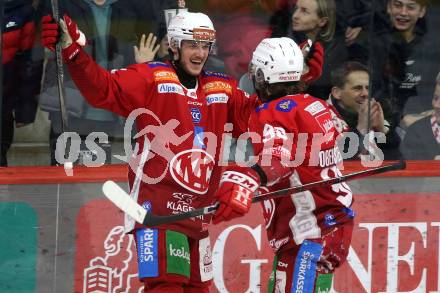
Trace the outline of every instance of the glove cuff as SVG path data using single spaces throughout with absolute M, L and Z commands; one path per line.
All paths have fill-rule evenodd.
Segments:
M 79 53 L 81 48 L 79 44 L 75 42 L 72 43 L 72 44 L 62 50 L 62 53 L 64 60 L 70 61 L 74 59 Z

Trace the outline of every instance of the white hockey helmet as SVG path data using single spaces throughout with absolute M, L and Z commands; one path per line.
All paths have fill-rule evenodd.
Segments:
M 265 82 L 270 83 L 268 84 L 283 82 L 300 81 L 304 60 L 302 52 L 298 45 L 291 39 L 286 37 L 285 37 L 280 38 L 266 38 L 261 41 L 254 51 L 251 63 L 254 70 L 255 77 L 257 80 L 263 78 Z
M 212 22 L 208 16 L 202 13 L 193 13 L 186 11 L 182 11 L 175 16 L 171 19 L 167 29 L 169 43 L 170 45 L 175 44 L 179 49 L 181 46 L 181 41 L 183 40 L 206 41 L 211 43 L 215 43 L 216 37 L 215 30 Z

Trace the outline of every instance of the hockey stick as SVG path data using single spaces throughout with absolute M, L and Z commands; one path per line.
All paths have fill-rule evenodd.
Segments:
M 68 121 L 65 100 L 64 74 L 63 69 L 62 50 L 60 42 L 57 42 L 55 50 L 56 63 L 57 71 L 57 80 L 59 100 L 61 117 L 61 127 L 62 133 L 68 131 Z M 60 19 L 59 14 L 59 9 L 58 0 L 51 0 L 51 4 L 53 17 L 55 22 L 58 23 Z
M 106 197 L 111 201 L 119 208 L 130 216 L 139 223 L 148 226 L 155 226 L 204 215 L 212 213 L 217 209 L 219 205 L 218 203 L 201 208 L 178 214 L 166 216 L 157 216 L 150 213 L 129 196 L 127 192 L 126 192 L 113 181 L 106 181 L 103 186 L 103 191 Z M 271 198 L 300 192 L 337 183 L 358 179 L 390 171 L 405 169 L 406 165 L 405 161 L 400 161 L 397 163 L 393 164 L 356 172 L 339 177 L 305 184 L 300 186 L 296 186 L 255 196 L 252 200 L 253 203 L 263 201 Z

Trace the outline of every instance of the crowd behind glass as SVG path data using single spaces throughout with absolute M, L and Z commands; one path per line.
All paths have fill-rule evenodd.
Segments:
M 291 36 L 299 45 L 310 40 L 310 54 L 322 54 L 323 64 L 319 79 L 310 83 L 307 92 L 327 102 L 335 108 L 344 127 L 363 136 L 365 127 L 385 134 L 386 143 L 380 145 L 386 159 L 440 160 L 440 48 L 436 30 L 440 26 L 439 5 L 431 0 L 359 0 L 265 0 L 255 1 L 233 0 L 207 0 L 203 1 L 185 1 L 188 11 L 207 13 L 213 19 L 217 34 L 217 41 L 204 69 L 226 73 L 237 79 L 244 90 L 253 92 L 249 76 L 251 55 L 257 44 L 265 37 Z M 57 165 L 55 154 L 57 140 L 62 132 L 58 92 L 56 61 L 53 52 L 41 48 L 39 35 L 41 17 L 52 12 L 49 0 L 2 0 L 2 58 L 1 166 L 8 166 L 7 154 L 15 142 L 14 135 L 23 127 L 35 129 L 47 128 L 44 138 L 29 133 L 27 143 L 42 142 L 47 149 L 48 164 Z M 149 60 L 164 61 L 168 58 L 166 24 L 170 17 L 177 12 L 183 1 L 159 0 L 59 0 L 60 15 L 67 14 L 76 22 L 87 38 L 86 49 L 101 66 L 110 70 Z M 84 155 L 94 155 L 83 143 L 92 132 L 105 132 L 109 139 L 97 142 L 107 155 L 106 163 L 121 162 L 111 158 L 117 153 L 115 146 L 123 140 L 124 120 L 109 112 L 88 105 L 65 70 L 64 83 L 70 131 L 78 133 L 81 140 L 81 149 L 77 164 Z M 370 99 L 370 110 L 361 105 L 365 99 Z M 325 22 L 313 20 L 314 12 Z M 370 121 L 365 124 L 366 119 L 366 115 L 370 115 Z M 46 118 L 44 125 L 41 121 L 40 116 Z M 331 12 L 335 4 L 335 15 Z

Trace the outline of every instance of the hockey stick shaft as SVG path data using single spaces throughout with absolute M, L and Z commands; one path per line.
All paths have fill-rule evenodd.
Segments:
M 103 187 L 104 194 L 116 205 L 122 210 L 129 215 L 139 223 L 148 226 L 155 226 L 178 221 L 190 218 L 209 214 L 215 212 L 219 205 L 218 203 L 201 208 L 178 214 L 166 216 L 157 216 L 149 213 L 144 209 L 122 189 L 115 183 L 111 181 L 107 181 Z M 299 186 L 296 186 L 272 192 L 265 193 L 254 197 L 252 201 L 253 203 L 263 201 L 271 198 L 300 192 L 338 183 L 362 178 L 390 171 L 405 169 L 406 165 L 404 161 L 397 162 L 399 163 L 379 167 L 357 172 L 351 173 L 340 177 L 314 182 Z
M 297 193 L 316 188 L 335 184 L 362 178 L 390 171 L 405 169 L 406 165 L 405 161 L 400 161 L 394 164 L 369 169 L 352 173 L 338 177 L 304 184 L 299 186 L 295 186 L 284 189 L 279 190 L 266 193 L 253 197 L 252 202 L 254 203 L 259 202 L 275 197 L 282 196 L 294 193 Z
M 65 98 L 64 75 L 62 55 L 62 50 L 60 42 L 57 42 L 55 49 L 56 64 L 57 72 L 57 82 L 59 99 L 61 119 L 61 129 L 63 133 L 68 131 L 68 120 L 66 108 Z M 59 9 L 58 0 L 51 0 L 51 4 L 53 17 L 56 23 L 59 23 L 60 18 L 59 13 Z

